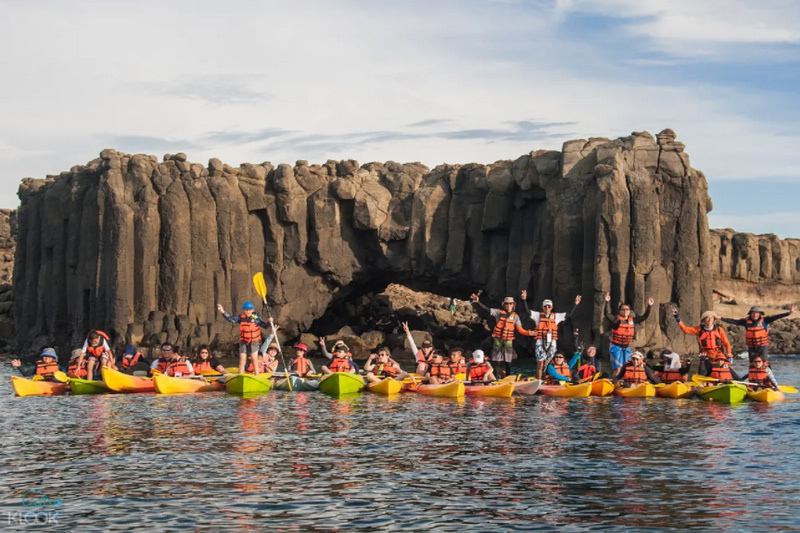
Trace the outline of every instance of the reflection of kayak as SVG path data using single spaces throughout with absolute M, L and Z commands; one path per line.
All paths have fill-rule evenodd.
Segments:
M 202 379 L 190 378 L 180 378 L 172 377 L 162 374 L 158 374 L 153 377 L 156 392 L 164 394 L 194 393 L 205 392 L 222 391 L 226 389 L 225 384 L 219 381 L 207 381 Z
M 319 389 L 319 379 L 302 378 L 298 376 L 290 376 L 292 391 L 297 392 L 311 391 Z M 273 379 L 275 385 L 275 389 L 278 390 L 289 391 L 289 383 L 284 375 Z
M 612 394 L 615 388 L 611 380 L 603 378 L 605 379 L 599 379 L 592 382 L 592 388 L 591 395 L 604 397 Z
M 403 383 L 391 377 L 388 377 L 376 383 L 370 383 L 365 386 L 367 390 L 374 393 L 386 395 L 391 395 L 400 393 L 403 388 Z
M 272 373 L 262 373 L 258 375 L 245 374 L 234 375 L 228 378 L 225 383 L 225 387 L 228 393 L 239 395 L 244 395 L 264 393 L 272 390 L 272 380 L 271 382 Z
M 751 400 L 768 403 L 776 402 L 785 400 L 785 393 L 782 391 L 770 389 L 765 389 L 767 388 L 749 392 L 747 392 L 746 397 Z
M 77 378 L 70 378 L 69 385 L 72 394 L 76 395 L 99 394 L 103 394 L 111 392 L 104 382 L 99 380 L 89 380 Z
M 324 376 L 320 379 L 319 390 L 332 396 L 341 396 L 358 393 L 364 389 L 365 385 L 364 379 L 360 375 L 343 372 L 336 372 Z
M 64 383 L 48 381 L 35 381 L 23 377 L 15 376 L 11 376 L 11 382 L 16 394 L 21 397 L 28 396 L 48 396 L 65 394 L 69 389 L 68 383 Z
M 658 397 L 678 399 L 679 398 L 688 398 L 694 395 L 692 388 L 682 381 L 677 381 L 670 384 L 659 384 L 655 385 L 655 392 Z
M 458 398 L 465 396 L 465 388 L 462 382 L 458 381 L 454 381 L 446 384 L 419 384 L 413 383 L 409 385 L 408 389 L 421 394 L 438 397 Z
M 654 385 L 646 382 L 639 385 L 628 387 L 619 387 L 614 390 L 614 395 L 625 397 L 634 397 L 638 398 L 647 397 L 654 397 L 656 393 Z
M 152 378 L 146 378 L 125 374 L 110 368 L 102 368 L 102 374 L 103 380 L 110 390 L 121 392 L 129 393 L 144 392 L 154 392 L 155 390 Z
M 723 384 L 701 387 L 696 388 L 697 396 L 704 400 L 728 404 L 739 403 L 745 399 L 747 393 L 747 389 L 744 385 L 733 383 L 728 384 Z
M 542 380 L 532 380 L 530 381 L 521 381 L 515 382 L 514 393 L 521 395 L 534 395 L 539 389 L 542 383 Z
M 513 394 L 516 382 L 510 381 L 494 383 L 489 384 L 465 385 L 465 395 L 472 396 L 497 397 L 509 398 Z
M 590 396 L 592 389 L 592 382 L 587 382 L 587 383 L 575 385 L 541 385 L 539 388 L 539 392 L 549 396 L 574 398 L 581 397 L 586 397 Z

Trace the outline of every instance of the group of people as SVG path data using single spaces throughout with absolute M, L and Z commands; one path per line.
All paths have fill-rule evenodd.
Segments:
M 526 290 L 521 295 L 526 317 L 530 319 L 532 327 L 526 328 L 516 310 L 516 301 L 511 297 L 504 298 L 500 309 L 490 308 L 480 302 L 480 293 L 471 294 L 472 305 L 496 321 L 491 333 L 492 351 L 488 359 L 482 350 L 474 350 L 467 361 L 464 348 L 454 347 L 447 352 L 435 348 L 430 340 L 424 340 L 418 349 L 407 323 L 402 323 L 410 349 L 416 360 L 416 375 L 433 384 L 446 383 L 455 379 L 483 382 L 494 381 L 511 373 L 511 363 L 516 357 L 513 343 L 516 334 L 533 337 L 537 362 L 536 377 L 548 383 L 578 383 L 606 376 L 625 386 L 646 383 L 687 381 L 691 359 L 683 360 L 669 349 L 661 350 L 658 364 L 647 365 L 643 353 L 631 350 L 637 326 L 646 320 L 655 301 L 650 297 L 643 315 L 634 316 L 630 305 L 622 303 L 616 314 L 610 312 L 611 295 L 606 294 L 604 314 L 610 324 L 609 347 L 611 374 L 603 372 L 594 345 L 582 350 L 578 343 L 578 330 L 574 329 L 574 350 L 568 361 L 564 352 L 557 349 L 559 325 L 569 319 L 582 300 L 577 295 L 569 312 L 555 313 L 551 299 L 543 300 L 541 312 L 529 310 Z M 795 305 L 786 313 L 766 317 L 758 306 L 753 306 L 744 319 L 719 318 L 713 311 L 703 312 L 699 326 L 688 326 L 683 323 L 676 308 L 673 313 L 679 327 L 685 334 L 697 336 L 700 351 L 699 374 L 720 382 L 744 381 L 760 387 L 777 388 L 778 384 L 767 360 L 770 324 L 797 311 Z M 158 357 L 150 361 L 132 345 L 128 345 L 121 356 L 115 358 L 109 346 L 109 336 L 96 329 L 89 333 L 82 347 L 72 352 L 67 371 L 69 376 L 91 380 L 99 377 L 101 369 L 105 367 L 130 373 L 137 371 L 160 373 L 176 377 L 203 374 L 225 374 L 229 371 L 212 355 L 208 346 L 199 346 L 193 359 L 180 355 L 173 344 L 166 342 L 161 345 Z M 276 339 L 278 328 L 271 317 L 265 318 L 255 312 L 253 302 L 244 302 L 240 315 L 232 316 L 219 304 L 218 310 L 226 320 L 239 325 L 239 373 L 262 374 L 276 371 L 283 355 Z M 364 366 L 367 381 L 375 382 L 388 377 L 402 379 L 409 376 L 392 357 L 388 347 L 382 347 L 370 355 Z M 732 367 L 731 345 L 719 321 L 745 327 L 750 366 L 747 377 L 738 375 Z M 324 337 L 320 337 L 320 349 L 329 362 L 321 367 L 321 373 L 345 372 L 356 373 L 360 370 L 346 344 L 340 340 L 328 352 Z M 49 380 L 59 371 L 57 353 L 51 348 L 44 348 L 35 367 L 25 367 L 16 359 L 11 362 L 25 375 L 39 375 Z M 304 343 L 297 343 L 287 370 L 302 378 L 317 373 Z M 269 335 L 263 341 L 262 328 L 270 330 Z

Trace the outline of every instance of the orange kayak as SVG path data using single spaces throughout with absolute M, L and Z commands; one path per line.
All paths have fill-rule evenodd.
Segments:
M 509 381 L 505 382 L 482 384 L 464 385 L 465 395 L 474 396 L 497 397 L 501 397 L 508 398 L 512 396 L 515 388 L 515 382 Z
M 28 396 L 48 396 L 65 394 L 69 389 L 70 384 L 50 381 L 36 381 L 18 376 L 11 376 L 12 385 L 16 394 L 21 397 Z
M 109 368 L 102 368 L 102 374 L 103 380 L 110 390 L 121 392 L 130 393 L 143 392 L 155 392 L 155 387 L 153 379 L 129 375 Z

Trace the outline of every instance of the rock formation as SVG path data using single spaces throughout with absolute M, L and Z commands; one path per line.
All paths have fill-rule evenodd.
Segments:
M 0 353 L 9 351 L 14 344 L 16 334 L 14 316 L 13 290 L 12 286 L 16 243 L 16 218 L 15 213 L 7 209 L 0 209 Z
M 214 307 L 217 302 L 232 310 L 255 298 L 251 275 L 264 271 L 273 312 L 287 338 L 296 338 L 333 303 L 366 286 L 413 280 L 465 300 L 470 292 L 482 287 L 488 304 L 527 288 L 534 308 L 545 298 L 554 298 L 557 310 L 568 310 L 576 293 L 585 297 L 574 318 L 586 341 L 599 342 L 604 333 L 601 316 L 604 293 L 611 292 L 614 305 L 625 300 L 641 313 L 650 295 L 660 302 L 636 338 L 636 345 L 684 347 L 685 341 L 666 310 L 677 304 L 686 320 L 693 321 L 711 304 L 714 251 L 709 238 L 706 213 L 712 208 L 704 175 L 690 166 L 689 157 L 671 129 L 656 136 L 641 131 L 620 139 L 593 138 L 566 142 L 562 151 L 534 151 L 515 160 L 490 164 L 442 165 L 431 170 L 421 164 L 373 163 L 361 165 L 351 160 L 312 165 L 241 164 L 237 169 L 212 158 L 206 166 L 189 162 L 184 154 L 166 155 L 160 162 L 153 156 L 104 150 L 98 159 L 46 179 L 24 179 L 19 189 L 18 234 L 14 289 L 20 349 L 37 348 L 49 341 L 65 347 L 79 343 L 86 331 L 97 326 L 112 334 L 116 343 L 155 344 L 167 339 L 185 346 L 211 342 L 221 345 L 235 340 L 235 327 L 221 320 Z

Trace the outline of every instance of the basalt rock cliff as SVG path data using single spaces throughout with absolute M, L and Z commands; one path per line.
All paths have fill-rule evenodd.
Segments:
M 485 302 L 496 306 L 501 298 L 527 288 L 531 305 L 537 309 L 543 298 L 553 298 L 557 310 L 567 311 L 578 293 L 585 298 L 573 318 L 585 341 L 599 343 L 605 332 L 601 317 L 604 293 L 611 292 L 614 305 L 625 300 L 641 313 L 649 296 L 659 302 L 635 339 L 638 346 L 695 347 L 695 342 L 680 335 L 668 310 L 677 304 L 686 320 L 694 322 L 711 305 L 715 255 L 706 221 L 711 204 L 704 175 L 690 166 L 689 157 L 671 129 L 655 136 L 641 131 L 620 139 L 594 138 L 566 142 L 561 151 L 535 151 L 513 160 L 490 164 L 442 165 L 431 170 L 421 164 L 329 162 L 321 165 L 249 164 L 231 167 L 214 158 L 204 165 L 189 162 L 184 154 L 153 156 L 104 150 L 98 159 L 45 179 L 24 179 L 19 189 L 18 238 L 14 276 L 15 312 L 20 351 L 50 342 L 66 347 L 80 342 L 88 329 L 101 327 L 118 343 L 154 344 L 167 339 L 188 346 L 209 342 L 221 345 L 235 341 L 237 330 L 214 311 L 217 301 L 230 311 L 257 297 L 251 285 L 254 272 L 265 272 L 270 304 L 285 338 L 297 338 L 334 303 L 368 286 L 413 280 L 437 292 L 465 300 L 470 292 L 483 288 Z

